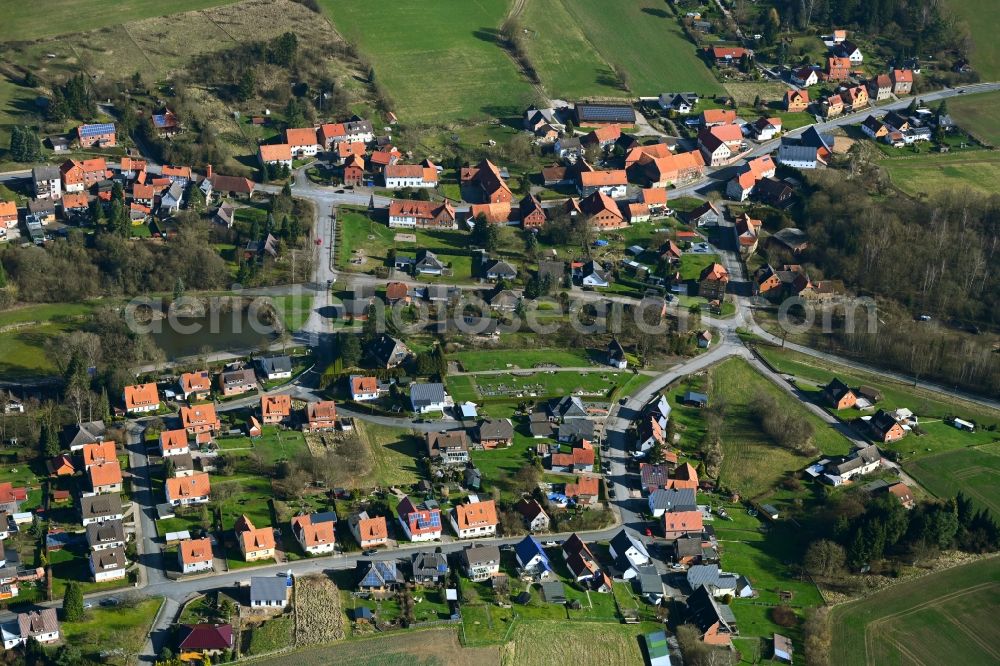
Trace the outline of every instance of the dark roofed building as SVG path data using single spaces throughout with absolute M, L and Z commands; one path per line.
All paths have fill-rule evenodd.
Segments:
M 582 104 L 578 103 L 575 108 L 576 121 L 578 126 L 628 125 L 634 125 L 636 121 L 636 113 L 631 105 L 612 105 Z

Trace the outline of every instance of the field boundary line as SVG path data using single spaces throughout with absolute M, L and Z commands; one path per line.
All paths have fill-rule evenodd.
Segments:
M 139 44 L 129 30 L 126 22 L 120 25 L 131 42 L 137 49 L 141 53 L 143 57 L 151 67 L 155 67 L 155 65 L 144 49 Z
M 991 655 L 1000 663 L 1000 654 L 991 646 L 974 633 L 969 631 L 959 620 L 954 617 L 943 608 L 938 611 L 965 636 L 980 647 L 987 653 Z

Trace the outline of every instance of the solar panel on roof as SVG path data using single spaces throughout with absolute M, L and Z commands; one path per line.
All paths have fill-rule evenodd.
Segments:
M 80 129 L 80 134 L 83 136 L 91 136 L 105 134 L 114 132 L 115 128 L 114 124 L 108 123 L 104 123 L 98 124 L 83 125 Z
M 614 122 L 626 122 L 631 123 L 635 122 L 635 115 L 634 111 L 631 107 L 617 106 L 596 106 L 582 105 L 578 107 L 578 113 L 581 120 L 592 120 Z

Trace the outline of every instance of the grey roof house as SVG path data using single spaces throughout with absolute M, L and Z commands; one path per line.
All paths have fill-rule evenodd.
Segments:
M 446 396 L 444 385 L 440 383 L 417 383 L 410 386 L 410 395 L 412 410 L 417 413 L 421 414 L 434 411 L 439 411 L 443 412 L 446 406 Z

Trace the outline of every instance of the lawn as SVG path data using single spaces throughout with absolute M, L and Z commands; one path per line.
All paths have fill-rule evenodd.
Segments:
M 286 648 L 294 643 L 294 619 L 290 617 L 279 617 L 267 621 L 261 625 L 253 627 L 250 634 L 249 654 L 263 654 Z
M 920 418 L 921 428 L 927 434 L 920 436 L 908 436 L 896 443 L 882 447 L 897 452 L 902 457 L 908 459 L 957 448 L 976 446 L 993 442 L 998 435 L 981 427 L 976 433 L 969 433 L 958 430 L 942 421 L 945 416 L 954 415 L 975 421 L 982 426 L 1000 424 L 1000 413 L 938 393 L 915 389 L 912 385 L 888 379 L 884 376 L 835 365 L 793 351 L 762 344 L 757 346 L 758 352 L 778 371 L 796 378 L 797 388 L 806 395 L 811 395 L 818 401 L 820 388 L 836 376 L 854 388 L 863 385 L 873 386 L 883 394 L 883 399 L 877 406 L 889 410 L 905 407 L 911 410 Z M 840 415 L 848 420 L 859 414 L 853 410 L 844 410 Z
M 994 0 L 950 0 L 947 7 L 968 24 L 975 47 L 971 55 L 971 61 L 983 81 L 993 81 L 1000 78 L 1000 42 L 995 38 L 1000 26 L 1000 14 L 998 14 Z
M 632 93 L 650 96 L 669 91 L 693 91 L 703 96 L 709 96 L 723 92 L 723 88 L 697 54 L 695 45 L 684 34 L 676 18 L 665 3 L 652 0 L 642 0 L 626 3 L 603 0 L 562 0 L 562 4 L 580 27 L 594 49 L 604 61 L 618 65 L 628 71 Z M 587 73 L 585 69 L 582 74 L 574 73 L 570 80 L 578 80 Z M 526 26 L 530 29 L 546 30 L 544 23 L 540 26 Z M 554 81 L 551 86 L 558 92 L 558 86 Z
M 920 196 L 925 193 L 929 195 L 941 192 L 967 189 L 986 194 L 1000 194 L 1000 152 L 988 151 L 976 151 L 965 153 L 961 152 L 941 154 L 927 153 L 913 158 L 883 159 L 878 164 L 887 171 L 895 185 L 909 195 Z
M 75 330 L 78 320 L 94 311 L 94 306 L 83 303 L 51 304 L 20 307 L 0 313 L 0 343 L 0 377 L 19 379 L 32 376 L 43 376 L 55 373 L 56 369 L 45 347 L 47 341 L 60 334 Z
M 300 294 L 292 296 L 283 296 L 269 297 L 285 325 L 286 329 L 291 332 L 300 329 L 307 321 L 312 311 L 313 296 L 308 294 Z
M 328 449 L 339 461 L 336 477 L 330 480 L 331 485 L 353 489 L 364 488 L 413 485 L 421 478 L 417 463 L 424 447 L 422 439 L 411 430 L 380 425 L 355 419 L 355 433 L 345 439 L 331 444 Z
M 538 399 L 561 396 L 570 394 L 595 397 L 601 399 L 609 398 L 612 391 L 632 377 L 632 373 L 603 370 L 590 372 L 558 371 L 549 371 L 532 373 L 526 376 L 516 375 L 477 375 L 476 382 L 480 395 L 485 398 L 531 398 Z
M 461 376 L 453 376 L 446 377 L 446 386 L 448 392 L 457 403 L 468 401 L 475 401 L 480 398 L 476 387 L 475 377 L 467 375 Z
M 986 664 L 1000 661 L 997 645 L 1000 640 L 1000 626 L 995 619 L 1000 608 L 1000 558 L 995 557 L 905 582 L 861 600 L 836 607 L 832 617 L 833 637 L 831 662 L 844 666 L 867 666 L 871 664 Z
M 703 270 L 715 262 L 719 261 L 719 256 L 714 254 L 688 253 L 684 253 L 681 257 L 680 268 L 681 280 L 698 280 Z
M 78 648 L 87 656 L 93 657 L 112 648 L 122 651 L 130 662 L 136 658 L 142 650 L 147 634 L 162 603 L 161 598 L 151 598 L 142 601 L 133 607 L 96 607 L 87 611 L 85 619 L 79 622 L 61 622 L 60 629 L 65 642 Z
M 948 100 L 947 108 L 954 121 L 963 129 L 978 139 L 992 146 L 1000 145 L 1000 118 L 997 113 L 997 106 L 1000 102 L 1000 92 L 991 92 L 957 97 Z
M 1000 444 L 992 444 L 979 447 L 949 451 L 935 455 L 920 458 L 905 466 L 906 471 L 913 476 L 929 491 L 942 498 L 954 497 L 960 491 L 981 507 L 989 509 L 994 515 L 1000 515 Z
M 549 2 L 528 2 L 522 17 L 523 24 L 528 33 L 522 36 L 530 58 L 543 84 L 550 95 L 572 98 L 586 95 L 619 96 L 624 94 L 609 64 L 595 48 L 577 22 L 571 15 L 564 0 L 553 0 Z
M 50 554 L 50 561 L 53 579 L 52 590 L 52 598 L 62 599 L 67 582 L 73 580 L 80 583 L 84 594 L 126 587 L 132 588 L 127 578 L 123 579 L 98 583 L 92 581 L 89 566 L 89 554 L 85 539 L 81 542 Z
M 814 427 L 813 443 L 825 454 L 846 454 L 850 448 L 849 441 L 816 416 L 810 413 L 796 400 L 757 372 L 742 359 L 730 359 L 712 368 L 709 405 L 725 402 L 726 408 L 721 433 L 721 438 L 724 455 L 719 480 L 723 486 L 751 497 L 757 496 L 772 489 L 786 472 L 803 468 L 810 460 L 773 444 L 761 430 L 750 414 L 749 404 L 759 395 L 768 395 L 774 398 L 781 409 L 804 416 Z
M 632 665 L 646 663 L 639 639 L 641 634 L 659 628 L 656 624 L 626 625 L 617 623 L 565 622 L 546 620 L 534 620 L 530 622 L 518 622 L 511 633 L 509 641 L 501 647 L 501 665 L 506 666 L 590 666 Z
M 487 116 L 499 117 L 518 114 L 534 95 L 531 87 L 496 41 L 496 30 L 504 19 L 509 3 L 505 0 L 481 0 L 473 4 L 460 0 L 439 0 L 433 3 L 401 3 L 394 0 L 320 0 L 320 4 L 341 33 L 371 60 L 377 83 L 385 88 L 392 97 L 392 107 L 403 123 L 441 123 L 449 121 L 466 121 Z M 373 29 L 372 17 L 378 17 L 377 28 Z
M 232 3 L 232 0 L 170 0 L 166 3 L 155 0 L 117 0 L 113 4 L 95 0 L 41 0 L 37 5 L 15 7 L 11 4 L 4 12 L 4 20 L 0 25 L 0 42 L 16 40 L 20 41 L 75 32 L 88 31 L 150 17 L 202 9 Z
M 587 350 L 579 349 L 511 349 L 507 350 L 457 352 L 448 356 L 449 360 L 457 361 L 465 372 L 501 370 L 513 367 L 526 369 L 544 365 L 564 367 L 586 367 L 592 364 L 593 360 Z

